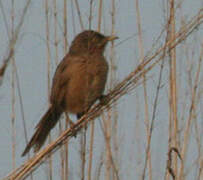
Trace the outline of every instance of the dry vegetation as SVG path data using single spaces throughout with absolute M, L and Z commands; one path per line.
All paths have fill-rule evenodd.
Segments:
M 56 179 L 79 179 L 83 180 L 100 179 L 112 180 L 131 179 L 148 179 L 183 180 L 187 179 L 200 180 L 203 176 L 203 151 L 202 147 L 203 121 L 202 105 L 203 95 L 203 66 L 202 62 L 203 54 L 203 39 L 200 35 L 202 31 L 203 11 L 201 7 L 196 10 L 196 15 L 187 20 L 176 12 L 181 11 L 184 1 L 167 0 L 163 2 L 164 23 L 162 31 L 158 37 L 153 37 L 154 41 L 150 51 L 145 53 L 144 36 L 142 26 L 142 13 L 139 0 L 135 0 L 135 11 L 136 25 L 135 32 L 137 32 L 136 43 L 138 48 L 136 51 L 139 55 L 136 60 L 138 64 L 131 73 L 126 74 L 125 78 L 118 83 L 119 75 L 117 71 L 116 50 L 117 46 L 133 38 L 121 39 L 119 44 L 112 43 L 109 49 L 108 56 L 110 67 L 108 90 L 105 104 L 97 104 L 74 125 L 74 130 L 69 128 L 68 120 L 60 122 L 57 134 L 49 136 L 49 144 L 36 154 L 21 164 L 16 163 L 17 156 L 16 143 L 16 137 L 19 133 L 15 123 L 21 123 L 26 143 L 28 141 L 26 124 L 24 113 L 22 88 L 19 82 L 24 80 L 18 77 L 15 53 L 15 49 L 20 37 L 20 33 L 25 25 L 23 24 L 31 6 L 32 0 L 26 1 L 21 15 L 16 21 L 15 15 L 15 1 L 11 0 L 11 9 L 10 14 L 5 11 L 4 3 L 0 0 L 0 8 L 9 41 L 6 53 L 2 55 L 0 71 L 1 87 L 7 70 L 11 66 L 11 110 L 12 154 L 11 172 L 2 179 L 13 179 L 17 180 L 27 178 L 35 179 L 35 170 L 41 168 L 44 162 L 48 162 L 46 174 L 48 179 L 55 179 L 55 161 L 61 161 L 57 163 L 60 174 Z M 119 33 L 116 16 L 118 12 L 116 6 L 117 1 L 113 0 L 109 1 L 110 9 L 104 11 L 104 1 L 100 0 L 96 3 L 92 0 L 87 1 L 89 9 L 85 11 L 88 15 L 88 25 L 85 25 L 83 16 L 87 16 L 81 10 L 80 0 L 63 1 L 63 10 L 59 10 L 57 0 L 45 0 L 42 4 L 44 9 L 45 21 L 44 27 L 45 31 L 46 60 L 47 68 L 47 97 L 49 97 L 52 73 L 51 64 L 58 65 L 60 51 L 67 52 L 70 41 L 68 26 L 71 22 L 74 35 L 86 28 L 91 29 L 96 26 L 98 31 L 103 31 L 104 13 L 108 13 L 111 23 L 108 30 L 113 34 Z M 135 156 L 130 163 L 121 161 L 128 161 L 130 157 L 122 157 L 122 146 L 126 146 L 121 137 L 119 122 L 123 117 L 118 105 L 121 98 L 129 95 L 134 98 L 133 90 L 137 93 L 133 104 L 135 113 L 134 121 L 145 124 L 135 128 L 134 138 L 125 132 L 128 141 L 136 140 L 136 152 L 129 149 L 129 156 Z M 163 162 L 158 167 L 162 173 L 158 177 L 155 153 L 153 146 L 159 147 L 159 141 L 153 141 L 153 134 L 155 130 L 155 122 L 159 115 L 161 96 L 166 96 L 167 102 L 164 107 L 169 112 L 160 118 L 169 121 L 165 124 L 167 130 L 164 135 L 168 140 L 165 144 L 165 156 L 161 158 Z M 80 167 L 76 166 L 69 143 L 71 138 L 79 142 L 79 154 L 78 163 Z M 97 134 L 96 127 L 97 122 L 102 135 L 104 148 L 95 154 Z M 22 121 L 16 122 L 16 106 L 22 115 Z M 155 81 L 156 87 L 152 94 L 150 81 Z M 73 168 L 77 168 L 79 175 L 71 172 Z M 74 139 L 75 132 L 83 132 Z M 163 80 L 163 76 L 168 76 L 168 81 Z M 11 25 L 7 22 L 10 17 Z M 50 33 L 51 21 L 53 26 Z M 56 158 L 57 151 L 60 157 Z M 136 91 L 140 85 L 139 93 Z M 118 11 L 124 11 L 121 7 Z M 178 54 L 181 52 L 181 60 Z M 195 148 L 195 156 L 192 152 Z M 133 162 L 134 166 L 128 166 Z M 20 99 L 16 103 L 16 98 Z M 135 155 L 135 152 L 141 153 Z

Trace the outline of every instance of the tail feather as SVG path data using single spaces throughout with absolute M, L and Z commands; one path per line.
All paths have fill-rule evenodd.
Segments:
M 56 124 L 59 119 L 62 112 L 56 108 L 52 106 L 51 106 L 42 118 L 38 124 L 37 124 L 35 133 L 34 134 L 29 142 L 26 147 L 23 153 L 22 152 L 22 156 L 24 156 L 29 152 L 32 147 L 34 147 L 34 151 L 37 152 L 41 147 L 44 143 L 48 135 L 51 130 Z

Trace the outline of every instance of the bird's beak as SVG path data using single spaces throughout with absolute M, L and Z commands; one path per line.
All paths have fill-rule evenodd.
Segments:
M 118 39 L 118 37 L 113 35 L 112 36 L 108 36 L 107 39 L 107 41 L 112 41 Z

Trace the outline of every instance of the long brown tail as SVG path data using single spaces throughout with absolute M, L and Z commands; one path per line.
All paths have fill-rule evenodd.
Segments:
M 24 156 L 29 152 L 32 147 L 34 147 L 34 151 L 37 152 L 41 147 L 44 143 L 50 131 L 56 124 L 59 119 L 62 112 L 57 108 L 53 106 L 51 106 L 45 114 L 37 125 L 36 128 L 36 130 L 30 141 L 27 145 L 23 153 L 22 152 L 22 156 Z

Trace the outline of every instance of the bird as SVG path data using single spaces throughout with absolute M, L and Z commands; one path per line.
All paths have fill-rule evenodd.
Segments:
M 101 100 L 104 96 L 103 93 L 104 91 L 108 73 L 108 64 L 104 56 L 105 47 L 109 42 L 113 41 L 119 37 L 113 35 L 109 36 L 106 36 L 96 31 L 92 30 L 85 30 L 77 35 L 73 40 L 69 49 L 69 51 L 62 60 L 57 67 L 52 81 L 52 86 L 49 101 L 50 101 L 50 105 L 47 111 L 41 119 L 35 128 L 36 129 L 34 134 L 21 155 L 24 156 L 33 148 L 35 152 L 39 151 L 45 142 L 47 137 L 50 132 L 54 127 L 59 120 L 61 115 L 64 113 L 68 113 L 75 114 L 78 120 L 86 113 L 97 100 Z

